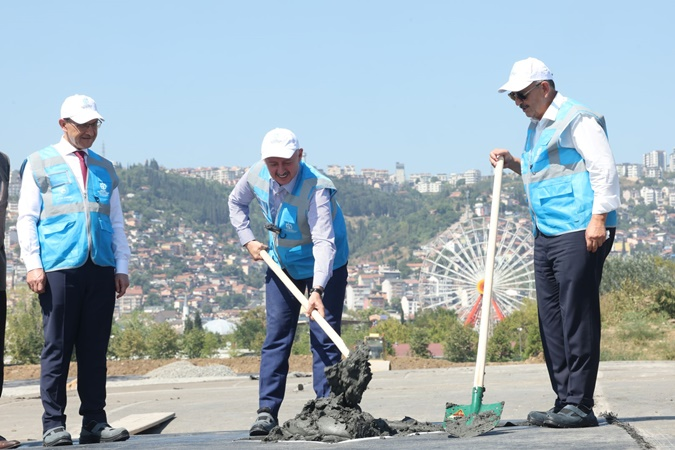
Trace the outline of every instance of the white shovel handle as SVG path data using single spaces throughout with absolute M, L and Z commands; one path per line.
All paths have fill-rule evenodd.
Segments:
M 267 251 L 263 250 L 260 253 L 262 258 L 291 292 L 307 311 L 308 309 L 308 300 L 281 268 L 272 258 Z M 325 319 L 325 318 L 321 316 L 317 310 L 313 310 L 311 316 L 319 325 L 346 358 L 350 353 L 348 348 L 340 336 L 335 331 Z
M 485 266 L 485 281 L 483 291 L 479 339 L 476 362 L 476 368 L 474 382 L 474 387 L 484 387 L 484 379 L 489 327 L 489 317 L 491 308 L 493 281 L 494 264 L 496 249 L 497 228 L 498 224 L 500 203 L 500 197 L 504 159 L 500 157 L 495 168 L 489 228 L 487 252 Z

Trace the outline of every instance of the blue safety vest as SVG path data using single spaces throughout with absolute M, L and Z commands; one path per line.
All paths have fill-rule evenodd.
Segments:
M 301 161 L 293 192 L 286 195 L 276 215 L 276 220 L 272 222 L 269 194 L 271 176 L 264 162 L 260 161 L 250 168 L 247 180 L 261 207 L 266 220 L 279 228 L 279 234 L 269 231 L 269 241 L 270 253 L 275 261 L 295 279 L 306 279 L 314 276 L 314 257 L 312 251 L 313 246 L 308 219 L 309 202 L 316 190 L 325 188 L 331 190 L 331 206 L 335 239 L 336 252 L 333 264 L 334 269 L 341 267 L 347 263 L 349 254 L 346 227 L 341 209 L 335 198 L 336 189 L 332 181 L 310 166 Z
M 74 174 L 62 156 L 55 148 L 51 146 L 29 155 L 33 177 L 40 190 L 43 205 L 37 224 L 37 231 L 40 248 L 40 254 L 44 270 L 51 271 L 80 267 L 85 264 L 90 254 L 94 263 L 101 266 L 115 266 L 115 259 L 113 249 L 113 230 L 110 218 L 110 200 L 112 192 L 118 185 L 118 178 L 111 163 L 89 149 L 88 156 L 87 192 L 85 197 Z
M 560 136 L 577 117 L 584 115 L 594 118 L 607 134 L 604 118 L 575 101 L 567 99 L 560 108 L 554 122 L 543 130 L 537 142 L 533 144 L 532 139 L 537 123 L 531 123 L 528 132 L 528 137 L 521 160 L 521 173 L 528 201 L 533 224 L 533 233 L 541 232 L 545 235 L 553 236 L 586 229 L 591 219 L 594 196 L 585 162 L 577 149 L 560 147 Z M 606 227 L 616 227 L 616 210 L 608 213 L 606 220 Z

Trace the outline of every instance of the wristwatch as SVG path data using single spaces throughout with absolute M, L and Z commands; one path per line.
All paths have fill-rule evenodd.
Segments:
M 310 297 L 312 293 L 317 292 L 319 295 L 321 299 L 323 299 L 324 289 L 320 287 L 312 287 L 314 288 L 310 289 L 309 293 Z

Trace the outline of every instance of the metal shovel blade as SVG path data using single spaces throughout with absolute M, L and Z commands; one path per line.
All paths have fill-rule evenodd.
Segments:
M 499 423 L 504 404 L 504 402 L 482 405 L 479 412 L 466 415 L 463 412 L 470 410 L 470 405 L 455 405 L 448 403 L 448 407 L 444 424 L 446 430 L 449 435 L 460 438 L 473 437 L 489 432 L 496 427 Z
M 468 405 L 460 405 L 452 403 L 446 403 L 446 410 L 444 420 L 444 426 L 449 435 L 461 438 L 478 436 L 491 430 L 496 427 L 499 423 L 504 406 L 504 402 L 488 404 L 482 404 L 482 399 L 484 388 L 480 387 L 474 387 L 472 398 L 472 404 Z

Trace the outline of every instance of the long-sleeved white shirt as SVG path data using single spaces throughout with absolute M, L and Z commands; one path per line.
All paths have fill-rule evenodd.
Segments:
M 562 134 L 560 138 L 560 145 L 569 148 L 575 148 L 580 154 L 584 160 L 589 173 L 591 186 L 594 192 L 594 198 L 592 214 L 603 214 L 616 210 L 620 205 L 620 186 L 614 158 L 606 134 L 600 125 L 593 118 L 586 116 L 580 116 Z M 542 131 L 554 121 L 560 108 L 568 99 L 558 92 L 552 103 L 547 109 L 543 116 L 536 125 L 533 142 L 537 142 Z
M 32 168 L 29 160 L 25 166 L 21 183 L 20 196 L 18 206 L 17 232 L 21 251 L 21 258 L 26 267 L 27 271 L 43 268 L 40 254 L 40 246 L 37 233 L 37 225 L 42 208 L 42 198 L 38 187 L 32 175 Z M 124 229 L 124 221 L 118 189 L 116 187 L 111 194 L 110 203 L 110 217 L 113 230 L 113 248 L 116 264 L 116 273 L 128 274 L 128 267 L 130 256 L 130 250 Z M 75 176 L 80 187 L 84 193 L 85 189 L 78 156 L 74 152 L 78 150 L 70 144 L 68 140 L 62 137 L 61 141 L 53 146 L 63 157 Z M 84 150 L 88 156 L 88 149 Z

